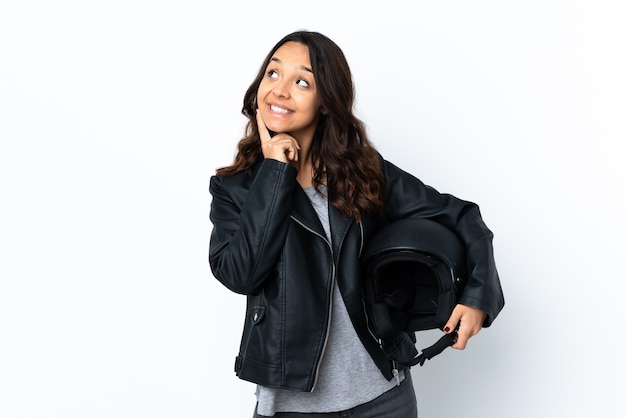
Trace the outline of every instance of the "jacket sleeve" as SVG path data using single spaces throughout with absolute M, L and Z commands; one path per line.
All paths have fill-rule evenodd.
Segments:
M 275 160 L 267 159 L 262 162 L 248 189 L 238 184 L 232 188 L 227 186 L 228 178 L 217 176 L 211 177 L 209 190 L 212 196 L 210 219 L 213 225 L 210 241 L 209 261 L 213 275 L 228 288 L 237 293 L 250 295 L 259 293 L 264 281 L 279 257 L 286 237 L 292 204 L 292 194 L 296 181 L 297 170 L 289 165 Z
M 474 203 L 459 199 L 449 194 L 443 194 L 431 187 L 424 184 L 414 176 L 385 161 L 384 166 L 386 177 L 386 193 L 385 197 L 389 220 L 411 217 L 431 219 L 447 227 L 456 233 L 465 244 L 468 276 L 468 281 L 459 299 L 459 303 L 478 308 L 487 313 L 487 317 L 483 325 L 488 328 L 504 306 L 504 298 L 494 258 L 493 247 L 493 234 L 484 223 L 478 206 Z

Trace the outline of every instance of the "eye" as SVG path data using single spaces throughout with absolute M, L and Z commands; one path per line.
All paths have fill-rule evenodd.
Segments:
M 277 71 L 273 70 L 269 70 L 267 73 L 268 77 L 270 78 L 274 78 L 278 77 L 278 75 Z
M 309 87 L 309 83 L 305 80 L 304 79 L 300 79 L 295 83 L 302 87 Z

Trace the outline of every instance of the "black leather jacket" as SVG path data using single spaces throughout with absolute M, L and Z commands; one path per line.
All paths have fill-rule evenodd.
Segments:
M 267 158 L 255 165 L 251 175 L 240 173 L 229 176 L 213 176 L 210 182 L 212 231 L 209 255 L 210 266 L 215 277 L 232 291 L 247 295 L 247 311 L 239 353 L 236 359 L 235 371 L 240 378 L 266 386 L 310 392 L 314 386 L 320 361 L 324 351 L 330 317 L 333 283 L 337 282 L 359 338 L 385 377 L 391 380 L 393 367 L 368 329 L 361 291 L 359 255 L 368 239 L 381 225 L 382 217 L 368 217 L 359 222 L 344 217 L 330 204 L 329 209 L 332 243 L 328 242 L 323 228 L 307 196 L 296 180 L 297 171 L 293 166 Z M 390 220 L 405 217 L 421 217 L 436 220 L 456 232 L 467 246 L 469 280 L 459 302 L 482 309 L 488 314 L 484 326 L 489 326 L 505 304 L 492 252 L 492 233 L 483 222 L 477 205 L 438 192 L 390 163 L 385 161 L 387 215 Z

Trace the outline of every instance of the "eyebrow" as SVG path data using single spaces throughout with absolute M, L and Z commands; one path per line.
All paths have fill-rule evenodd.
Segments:
M 300 66 L 299 68 L 302 70 L 309 72 L 312 74 L 314 74 L 313 73 L 312 69 L 306 66 Z M 282 61 L 278 58 L 273 57 L 270 61 L 272 62 L 276 62 L 277 63 L 282 64 Z

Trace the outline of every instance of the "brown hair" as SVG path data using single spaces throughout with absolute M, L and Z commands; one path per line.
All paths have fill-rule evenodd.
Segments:
M 245 130 L 245 136 L 239 141 L 236 155 L 232 165 L 217 169 L 217 175 L 230 175 L 242 171 L 249 171 L 252 165 L 263 158 L 255 115 L 257 91 L 270 60 L 279 47 L 288 42 L 295 42 L 307 45 L 321 106 L 325 111 L 320 117 L 311 149 L 311 155 L 314 166 L 313 184 L 318 187 L 326 176 L 329 200 L 343 215 L 359 220 L 363 214 L 382 211 L 383 175 L 379 155 L 367 137 L 365 126 L 353 113 L 354 97 L 354 87 L 350 69 L 342 51 L 333 41 L 320 33 L 307 31 L 297 31 L 286 36 L 276 44 L 266 57 L 256 77 L 244 95 L 242 114 L 248 118 Z

